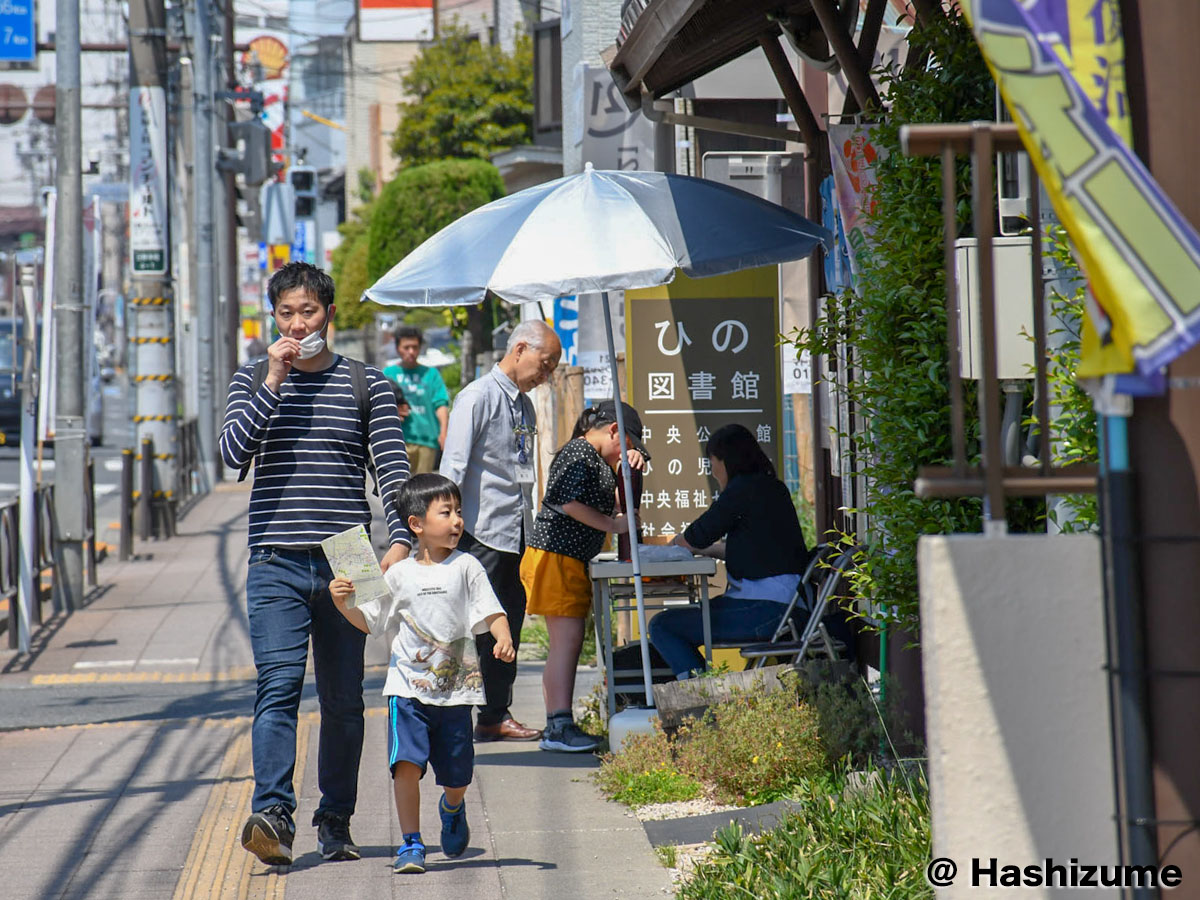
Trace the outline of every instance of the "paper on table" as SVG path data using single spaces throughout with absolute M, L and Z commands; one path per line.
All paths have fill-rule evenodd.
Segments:
M 364 526 L 359 525 L 322 540 L 321 545 L 331 569 L 336 577 L 346 578 L 354 583 L 355 591 L 347 602 L 347 607 L 356 607 L 366 602 L 387 597 L 390 593 Z
M 692 560 L 695 556 L 690 550 L 676 545 L 663 545 L 639 544 L 639 556 L 641 561 L 653 563 Z

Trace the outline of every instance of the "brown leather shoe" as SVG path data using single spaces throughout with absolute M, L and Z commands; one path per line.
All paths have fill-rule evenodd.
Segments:
M 477 724 L 474 730 L 474 741 L 479 742 L 506 741 L 518 741 L 525 742 L 539 740 L 542 736 L 542 730 L 527 727 L 510 717 L 495 725 Z

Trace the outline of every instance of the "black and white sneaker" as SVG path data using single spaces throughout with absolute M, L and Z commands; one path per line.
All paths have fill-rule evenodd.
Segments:
M 315 814 L 313 824 L 318 827 L 317 848 L 323 859 L 330 861 L 361 859 L 360 849 L 354 844 L 349 831 L 349 817 L 329 812 Z
M 295 828 L 287 811 L 281 805 L 274 805 L 265 810 L 254 813 L 248 818 L 243 828 L 241 839 L 241 845 L 267 865 L 283 866 L 292 864 L 292 850 Z
M 568 721 L 561 724 L 557 722 L 549 723 L 538 746 L 543 750 L 569 753 L 590 752 L 596 750 L 600 743 L 599 739 L 582 731 L 574 722 Z

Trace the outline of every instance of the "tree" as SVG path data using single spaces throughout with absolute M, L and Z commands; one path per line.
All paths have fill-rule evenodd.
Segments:
M 532 142 L 533 101 L 532 84 L 532 42 L 527 35 L 518 35 L 512 54 L 469 36 L 465 27 L 455 23 L 442 29 L 438 40 L 421 51 L 402 81 L 405 92 L 414 99 L 399 106 L 400 119 L 391 144 L 402 168 L 448 158 L 488 158 L 492 152 Z
M 366 168 L 360 170 L 358 192 L 362 205 L 353 211 L 352 217 L 338 226 L 342 241 L 331 253 L 331 275 L 335 283 L 335 328 L 339 330 L 359 329 L 369 325 L 381 307 L 375 304 L 359 302 L 362 293 L 373 282 L 368 276 L 369 231 L 374 205 L 374 175 Z
M 372 205 L 366 271 L 368 282 L 373 283 L 405 256 L 427 239 L 465 214 L 504 195 L 504 183 L 498 171 L 491 163 L 476 159 L 447 159 L 401 170 L 383 189 Z M 465 323 L 462 318 L 450 320 L 456 331 L 464 326 L 472 339 L 464 343 L 464 371 L 472 371 L 474 353 L 492 348 L 491 331 L 494 316 L 493 301 L 466 308 Z

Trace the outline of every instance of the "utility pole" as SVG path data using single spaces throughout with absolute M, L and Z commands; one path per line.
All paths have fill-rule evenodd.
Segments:
M 1200 776 L 1195 765 L 1195 751 L 1200 735 L 1200 695 L 1195 677 L 1200 670 L 1200 652 L 1193 637 L 1200 626 L 1200 608 L 1193 593 L 1200 574 L 1200 488 L 1200 348 L 1193 347 L 1168 365 L 1166 395 L 1135 398 L 1128 424 L 1132 517 L 1126 552 L 1138 564 L 1131 576 L 1143 602 L 1134 612 L 1134 638 L 1144 644 L 1144 664 L 1136 672 L 1120 672 L 1143 683 L 1148 706 L 1135 724 L 1149 750 L 1153 796 L 1152 816 L 1138 816 L 1133 809 L 1122 822 L 1127 843 L 1151 842 L 1149 857 L 1191 873 L 1200 871 L 1200 837 L 1194 825 L 1200 804 Z M 1179 112 L 1191 108 L 1200 89 L 1200 70 L 1177 64 L 1178 54 L 1193 52 L 1200 35 L 1200 7 L 1163 0 L 1121 0 L 1119 7 L 1126 52 L 1125 71 L 1135 150 L 1183 216 L 1195 227 L 1200 225 L 1200 188 L 1187 149 L 1196 145 L 1197 118 Z
M 215 213 L 214 219 L 217 266 L 218 299 L 217 316 L 214 332 L 216 343 L 214 389 L 214 405 L 219 414 L 224 390 L 231 379 L 237 363 L 237 331 L 240 320 L 240 306 L 238 293 L 236 197 L 235 172 L 218 164 L 219 171 L 215 179 L 214 203 Z M 215 143 L 223 149 L 229 146 L 231 133 L 228 126 L 233 117 L 232 105 L 224 98 L 234 86 L 234 52 L 232 7 L 229 14 L 222 14 L 221 29 L 221 50 L 216 66 L 218 89 L 216 95 L 221 101 L 215 116 Z M 220 466 L 219 455 L 215 461 Z
M 83 543 L 85 535 L 85 503 L 84 492 L 87 457 L 83 361 L 84 357 L 83 238 L 81 156 L 81 77 L 79 0 L 56 0 L 56 204 L 54 260 L 48 262 L 54 266 L 54 323 L 56 332 L 55 503 L 56 551 L 58 570 L 55 582 L 56 609 L 72 611 L 81 604 L 83 589 Z
M 197 346 L 198 409 L 198 455 L 207 489 L 214 485 L 216 472 L 215 333 L 215 299 L 216 291 L 214 241 L 214 195 L 216 177 L 213 119 L 213 70 L 211 0 L 196 0 L 193 57 L 194 96 L 193 105 L 194 139 L 193 204 L 196 255 L 195 306 Z
M 168 523 L 173 522 L 178 476 L 177 386 L 175 363 L 173 297 L 170 278 L 167 105 L 165 83 L 167 68 L 166 20 L 164 0 L 131 0 L 129 8 L 130 59 L 130 215 L 131 295 L 127 310 L 127 330 L 130 336 L 134 392 L 135 451 L 140 454 L 147 437 L 154 443 L 153 483 L 140 485 L 138 490 L 166 505 Z

